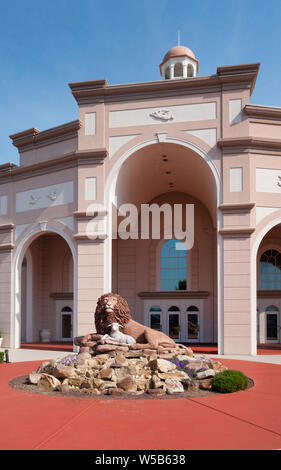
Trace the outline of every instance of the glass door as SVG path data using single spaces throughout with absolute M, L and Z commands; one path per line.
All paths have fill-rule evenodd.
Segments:
M 162 330 L 162 311 L 160 307 L 158 306 L 154 306 L 150 308 L 149 313 L 149 324 L 150 328 L 160 331 Z
M 199 324 L 199 311 L 197 307 L 196 306 L 192 306 L 187 308 L 187 325 L 186 338 L 187 342 L 199 342 L 199 333 L 200 329 Z
M 278 342 L 279 340 L 279 312 L 277 307 L 272 305 L 266 308 L 266 341 L 269 342 Z
M 61 312 L 61 341 L 71 341 L 72 339 L 72 309 L 69 307 L 64 307 Z
M 168 313 L 168 336 L 174 340 L 175 341 L 179 341 L 180 337 L 180 311 L 178 307 L 177 306 L 173 306 L 169 308 Z

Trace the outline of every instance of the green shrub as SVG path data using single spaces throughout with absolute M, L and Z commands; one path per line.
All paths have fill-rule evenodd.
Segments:
M 4 352 L 0 352 L 0 363 L 4 362 Z
M 222 393 L 231 393 L 235 392 L 239 390 L 243 390 L 247 389 L 249 385 L 249 381 L 247 377 L 240 371 L 236 370 L 227 370 L 220 372 L 214 377 L 212 385 L 212 390 Z

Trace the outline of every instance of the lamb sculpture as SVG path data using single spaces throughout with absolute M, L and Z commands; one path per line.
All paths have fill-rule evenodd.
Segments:
M 112 340 L 117 342 L 118 343 L 124 344 L 131 345 L 136 343 L 136 341 L 132 336 L 122 333 L 118 328 L 122 327 L 119 323 L 115 322 L 110 325 L 110 334 L 105 334 L 102 338 L 102 340 Z

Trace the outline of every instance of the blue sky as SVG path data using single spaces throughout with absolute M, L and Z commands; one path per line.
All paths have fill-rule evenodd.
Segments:
M 137 2 L 130 0 L 12 0 L 0 0 L 0 62 L 1 66 L 0 127 L 0 163 L 8 161 L 18 163 L 18 155 L 9 138 L 10 134 L 34 127 L 43 130 L 78 118 L 77 106 L 68 86 L 68 82 L 105 78 L 111 84 L 156 80 L 160 79 L 158 66 L 167 50 L 177 44 L 177 30 L 181 31 L 181 43 L 192 49 L 199 61 L 199 75 L 208 75 L 216 72 L 217 66 L 254 62 L 262 63 L 251 103 L 281 107 L 281 0 L 196 0 L 141 0 Z

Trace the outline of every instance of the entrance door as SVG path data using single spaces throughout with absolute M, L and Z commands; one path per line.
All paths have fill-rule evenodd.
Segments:
M 149 324 L 150 328 L 160 331 L 162 330 L 162 311 L 160 307 L 158 306 L 152 306 L 149 311 Z
M 71 341 L 72 339 L 72 309 L 69 307 L 64 307 L 61 311 L 61 341 Z
M 168 336 L 174 340 L 175 341 L 179 341 L 180 337 L 180 311 L 178 307 L 176 306 L 171 306 L 168 311 Z
M 186 338 L 187 342 L 199 342 L 199 333 L 200 329 L 199 322 L 199 311 L 197 307 L 195 306 L 192 306 L 188 307 L 186 315 L 187 315 L 186 328 Z
M 266 308 L 266 342 L 279 342 L 279 334 L 280 330 L 279 325 L 279 312 L 277 307 L 273 305 L 271 305 Z

